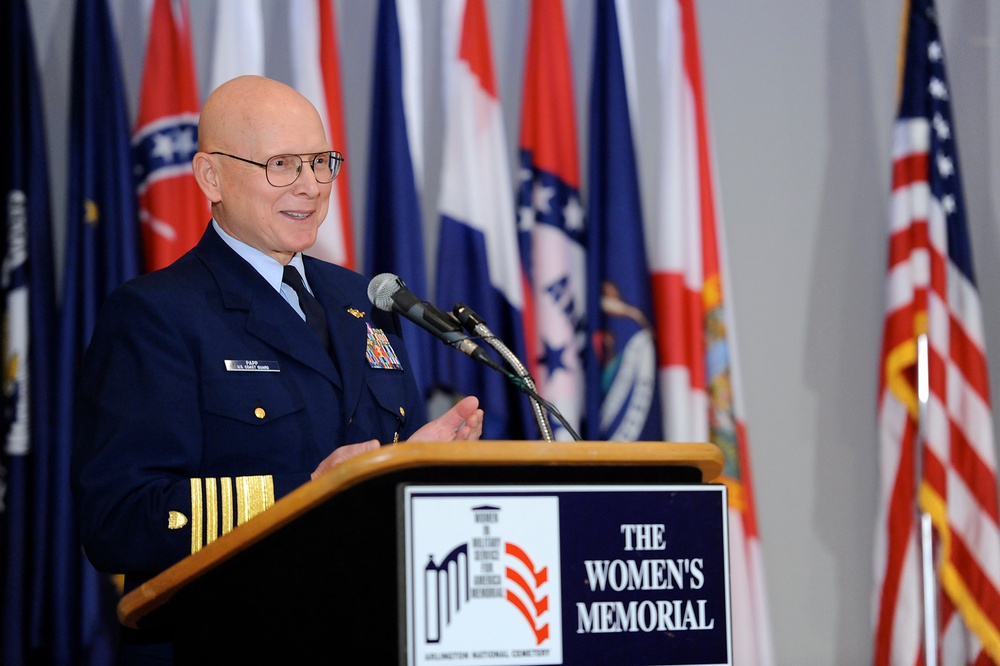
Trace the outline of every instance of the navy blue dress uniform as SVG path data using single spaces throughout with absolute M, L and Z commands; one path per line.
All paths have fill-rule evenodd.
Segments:
M 85 551 L 97 569 L 125 574 L 127 591 L 253 517 L 310 478 L 311 471 L 338 446 L 377 438 L 382 444 L 409 437 L 425 420 L 424 407 L 409 367 L 396 316 L 373 308 L 366 296 L 367 280 L 353 271 L 309 257 L 302 257 L 308 282 L 325 312 L 332 347 L 328 351 L 284 298 L 250 264 L 229 247 L 210 224 L 198 245 L 170 267 L 135 279 L 114 292 L 105 303 L 81 368 L 73 478 Z

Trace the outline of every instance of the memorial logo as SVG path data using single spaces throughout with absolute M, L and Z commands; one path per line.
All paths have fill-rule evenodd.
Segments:
M 422 489 L 408 497 L 407 572 L 408 664 L 469 664 L 499 666 L 510 664 L 562 664 L 558 498 L 550 496 L 443 496 Z

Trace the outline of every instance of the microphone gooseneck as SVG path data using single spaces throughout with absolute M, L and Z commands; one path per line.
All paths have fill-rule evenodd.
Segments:
M 554 441 L 554 435 L 545 411 L 551 413 L 566 429 L 575 440 L 580 441 L 580 437 L 555 406 L 541 397 L 537 392 L 535 384 L 526 367 L 506 345 L 487 326 L 485 320 L 465 304 L 457 302 L 453 308 L 453 313 L 462 326 L 471 334 L 480 338 L 492 346 L 515 372 L 515 375 L 505 374 L 518 389 L 527 395 L 542 437 L 546 441 Z

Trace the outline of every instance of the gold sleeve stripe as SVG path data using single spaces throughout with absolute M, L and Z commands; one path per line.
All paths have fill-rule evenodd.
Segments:
M 219 507 L 217 487 L 217 483 L 215 478 L 205 478 L 205 526 L 206 530 L 205 541 L 206 545 L 214 542 L 219 537 L 219 524 L 218 513 Z
M 220 477 L 221 489 L 221 513 L 222 524 L 221 526 L 222 534 L 227 534 L 232 530 L 234 525 L 233 500 L 233 485 L 231 477 Z
M 202 543 L 203 517 L 204 511 L 202 499 L 202 481 L 199 477 L 190 479 L 191 485 L 191 554 L 198 552 L 202 547 Z
M 274 504 L 274 484 L 272 475 L 237 477 L 235 481 L 230 477 L 190 479 L 191 493 L 191 554 L 197 552 L 234 528 L 235 524 L 242 524 L 270 507 Z
M 274 502 L 274 484 L 272 475 L 236 477 L 238 524 L 242 524 L 272 506 Z

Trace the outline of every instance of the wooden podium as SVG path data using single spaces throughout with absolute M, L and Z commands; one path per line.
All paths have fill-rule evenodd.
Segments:
M 402 488 L 412 485 L 506 487 L 586 487 L 594 484 L 653 487 L 675 484 L 697 485 L 712 482 L 721 472 L 725 457 L 715 445 L 698 443 L 630 442 L 554 442 L 493 441 L 487 442 L 414 443 L 390 446 L 353 458 L 276 502 L 272 508 L 131 591 L 119 602 L 118 617 L 125 626 L 158 632 L 174 642 L 178 663 L 353 663 L 404 664 L 406 625 L 402 554 Z

